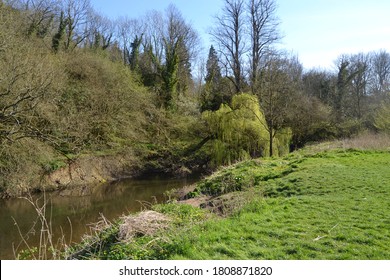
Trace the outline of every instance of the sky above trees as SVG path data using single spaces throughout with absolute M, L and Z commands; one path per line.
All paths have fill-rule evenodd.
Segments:
M 382 49 L 390 51 L 390 19 L 387 14 L 390 9 L 390 1 L 386 0 L 318 0 L 314 1 L 310 0 L 277 0 L 278 7 L 277 14 L 281 22 L 280 29 L 284 36 L 280 47 L 297 55 L 305 68 L 319 67 L 333 69 L 335 61 L 340 54 L 364 52 Z M 179 0 L 144 0 L 140 1 L 114 0 L 109 1 L 101 0 L 92 0 L 93 8 L 112 18 L 123 16 L 134 18 L 143 16 L 148 10 L 156 10 L 163 11 L 171 3 L 178 7 L 187 21 L 192 23 L 202 39 L 203 43 L 203 55 L 207 56 L 211 39 L 209 32 L 215 21 L 213 17 L 220 12 L 223 5 L 223 0 L 199 0 L 195 1 Z

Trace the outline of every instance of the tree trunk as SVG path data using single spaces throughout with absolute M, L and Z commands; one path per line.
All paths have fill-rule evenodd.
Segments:
M 272 157 L 273 155 L 273 130 L 271 126 L 269 129 L 269 156 Z

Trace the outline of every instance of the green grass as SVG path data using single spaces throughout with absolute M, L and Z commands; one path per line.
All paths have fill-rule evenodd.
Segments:
M 389 259 L 388 245 L 390 241 L 389 228 L 389 220 L 381 211 L 380 207 L 371 208 L 369 203 L 345 203 L 345 197 L 333 198 L 329 197 L 319 198 L 305 196 L 284 199 L 276 198 L 252 202 L 243 209 L 237 216 L 216 222 L 212 221 L 193 229 L 193 234 L 188 242 L 194 245 L 179 258 L 192 259 Z M 378 212 L 382 214 L 376 216 Z
M 174 222 L 169 230 L 161 233 L 161 238 L 144 237 L 130 244 L 116 244 L 116 250 L 122 252 L 120 255 L 106 254 L 107 258 L 181 259 L 350 259 L 390 259 L 390 152 L 348 150 L 327 152 L 309 155 L 302 153 L 293 154 L 283 159 L 254 160 L 237 164 L 232 167 L 223 169 L 207 179 L 200 182 L 192 196 L 203 194 L 215 196 L 231 191 L 237 191 L 233 198 L 246 197 L 246 202 L 229 216 L 224 218 L 209 214 L 205 214 L 207 210 L 191 209 L 189 205 L 173 204 L 159 205 L 155 209 L 174 218 Z M 142 244 L 148 244 L 147 248 Z

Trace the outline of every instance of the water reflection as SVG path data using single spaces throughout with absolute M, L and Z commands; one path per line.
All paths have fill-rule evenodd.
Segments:
M 55 240 L 64 235 L 68 244 L 70 239 L 74 242 L 78 242 L 84 234 L 90 232 L 89 224 L 97 222 L 101 212 L 107 219 L 112 220 L 123 214 L 139 211 L 143 206 L 143 202 L 162 201 L 164 192 L 171 189 L 181 187 L 195 182 L 196 178 L 178 179 L 157 178 L 138 180 L 131 179 L 119 181 L 114 183 L 97 186 L 80 186 L 73 188 L 54 192 L 46 195 L 48 203 L 47 212 L 51 218 Z M 31 228 L 37 218 L 36 212 L 31 204 L 26 199 L 12 199 L 10 200 L 0 201 L 0 259 L 14 259 L 14 254 L 12 248 L 12 244 L 18 245 L 21 239 L 12 217 L 15 219 L 22 233 L 27 233 Z M 36 234 L 28 236 L 28 242 L 30 246 L 37 246 L 39 243 L 39 228 L 36 228 Z M 43 203 L 42 195 L 33 197 L 40 203 Z

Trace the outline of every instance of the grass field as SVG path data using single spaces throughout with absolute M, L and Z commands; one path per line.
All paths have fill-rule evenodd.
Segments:
M 154 210 L 167 215 L 171 220 L 169 227 L 150 236 L 146 235 L 137 237 L 130 242 L 116 242 L 104 244 L 98 252 L 91 254 L 88 258 L 129 259 L 270 259 L 274 260 L 295 259 L 390 259 L 390 152 L 377 151 L 339 150 L 316 153 L 295 153 L 282 159 L 262 159 L 243 162 L 221 170 L 197 184 L 196 189 L 187 195 L 194 198 L 207 196 L 208 200 L 204 209 L 196 208 L 186 204 L 172 203 L 154 206 Z M 116 230 L 111 228 L 111 237 L 116 234 Z

